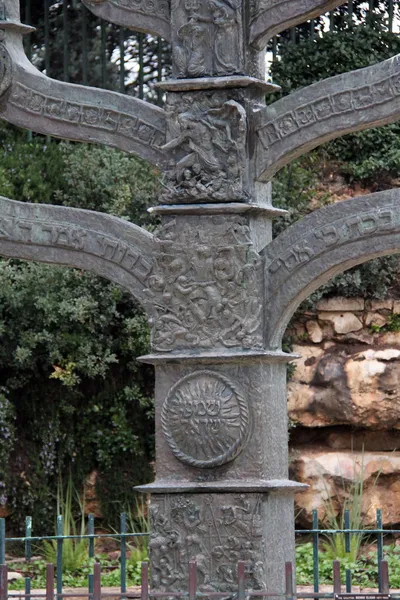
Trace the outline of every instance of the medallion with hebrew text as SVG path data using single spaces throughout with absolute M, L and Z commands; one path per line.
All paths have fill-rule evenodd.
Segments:
M 250 416 L 247 402 L 240 388 L 228 378 L 213 371 L 201 370 L 182 378 L 171 390 L 164 403 L 161 416 L 162 428 L 170 449 L 179 460 L 195 467 L 208 468 L 222 465 L 234 459 L 243 449 L 248 438 Z

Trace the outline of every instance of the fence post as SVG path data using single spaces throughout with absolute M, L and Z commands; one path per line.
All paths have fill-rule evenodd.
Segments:
M 46 567 L 46 597 L 45 595 L 46 600 L 54 600 L 54 564 L 47 564 Z
M 29 539 L 32 535 L 32 517 L 28 516 L 27 516 L 25 520 L 25 535 L 26 539 L 25 542 L 25 559 L 28 561 L 32 560 L 31 559 L 31 542 Z
M 148 600 L 149 598 L 149 584 L 148 563 L 146 562 L 142 562 L 141 575 L 141 600 Z
M 381 566 L 383 559 L 383 533 L 377 533 L 377 552 L 378 574 L 378 580 L 379 592 L 383 591 L 382 590 Z M 382 520 L 382 509 L 377 509 L 376 514 L 376 528 L 381 531 L 383 527 Z
M 389 584 L 389 579 L 388 562 L 384 559 L 381 563 L 381 575 L 382 593 L 385 594 L 389 594 L 390 587 Z
M 6 564 L 5 563 L 5 520 L 4 518 L 0 518 L 0 565 Z
M 88 514 L 88 533 L 90 536 L 94 536 L 94 518 L 93 514 Z M 90 537 L 89 542 L 88 553 L 89 559 L 94 558 L 95 554 L 95 548 L 94 537 Z M 93 594 L 93 574 L 89 574 L 88 579 L 89 593 Z
M 126 582 L 127 577 L 126 570 L 126 536 L 124 535 L 127 531 L 127 516 L 124 512 L 120 514 L 120 533 L 122 534 L 120 538 L 120 589 L 121 593 L 125 593 L 127 585 Z
M 197 565 L 196 561 L 190 561 L 189 564 L 189 600 L 196 600 L 197 590 Z
M 333 593 L 336 594 L 340 594 L 341 592 L 341 582 L 340 565 L 340 561 L 336 560 L 334 561 L 333 562 Z
M 57 518 L 57 554 L 56 559 L 57 563 L 57 578 L 56 582 L 57 592 L 57 600 L 62 600 L 63 576 L 63 516 L 59 515 Z
M 351 533 L 346 532 L 345 535 L 345 552 L 350 554 L 351 550 Z M 346 530 L 350 530 L 350 513 L 349 509 L 346 509 L 344 513 L 344 529 Z
M 7 600 L 8 596 L 8 570 L 7 565 L 1 563 L 0 568 L 0 600 Z
M 318 531 L 318 512 L 315 508 L 312 512 L 312 528 L 315 532 L 313 534 L 313 575 L 314 593 L 319 593 L 319 537 Z
M 94 565 L 93 582 L 94 582 L 93 591 L 93 595 L 92 600 L 101 600 L 101 574 L 100 563 L 96 562 Z
M 246 566 L 244 561 L 239 561 L 237 566 L 238 568 L 238 592 L 237 599 L 240 600 L 245 600 L 246 597 L 245 592 L 245 566 Z
M 293 600 L 294 593 L 293 586 L 293 563 L 291 562 L 286 562 L 285 565 L 285 592 L 286 600 Z

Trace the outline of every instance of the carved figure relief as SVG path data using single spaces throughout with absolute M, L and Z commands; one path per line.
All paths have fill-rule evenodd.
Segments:
M 161 150 L 172 151 L 173 158 L 164 178 L 164 189 L 161 200 L 166 203 L 178 203 L 228 201 L 240 201 L 245 199 L 244 183 L 245 155 L 247 125 L 245 109 L 234 100 L 228 100 L 226 95 L 219 93 L 205 94 L 174 94 L 169 97 L 166 108 L 168 112 L 168 140 Z
M 153 496 L 150 512 L 151 529 L 150 552 L 152 563 L 152 585 L 159 590 L 172 591 L 187 585 L 187 566 L 189 561 L 195 559 L 197 563 L 199 591 L 237 591 L 237 560 L 247 561 L 247 571 L 246 584 L 249 589 L 265 589 L 265 575 L 261 544 L 263 519 L 262 514 L 262 496 L 255 494 L 176 495 Z
M 12 82 L 12 65 L 10 56 L 4 44 L 0 42 L 0 99 L 9 88 Z M 4 31 L 0 30 L 0 40 L 2 40 L 4 36 Z
M 164 435 L 173 454 L 180 460 L 192 466 L 203 468 L 219 466 L 233 460 L 243 449 L 248 437 L 250 425 L 250 416 L 247 402 L 240 387 L 226 377 L 216 372 L 204 370 L 198 371 L 183 378 L 172 388 L 165 401 L 162 409 L 161 420 Z
M 242 71 L 241 32 L 241 3 L 237 0 L 208 0 L 204 2 L 200 0 L 175 0 L 172 7 L 176 21 L 176 39 L 173 45 L 174 61 L 178 77 L 193 77 L 231 75 Z
M 179 225 L 179 241 L 175 219 L 169 220 L 158 234 L 158 250 L 156 254 L 155 266 L 147 282 L 148 311 L 151 315 L 152 343 L 155 350 L 165 352 L 187 348 L 205 349 L 218 347 L 235 348 L 257 348 L 262 346 L 261 325 L 262 302 L 261 295 L 261 262 L 259 256 L 252 248 L 249 236 L 249 231 L 244 218 L 220 216 L 214 218 L 212 227 L 207 230 L 201 222 L 202 217 L 194 217 Z

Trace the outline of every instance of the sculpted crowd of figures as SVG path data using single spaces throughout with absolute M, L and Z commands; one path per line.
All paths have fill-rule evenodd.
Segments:
M 162 223 L 154 234 L 119 219 L 104 214 L 61 207 L 27 204 L 0 198 L 0 255 L 84 268 L 127 288 L 146 310 L 151 328 L 151 354 L 139 359 L 155 365 L 156 481 L 139 489 L 152 494 L 150 554 L 152 585 L 156 591 L 179 591 L 186 587 L 187 561 L 196 558 L 201 591 L 235 590 L 237 560 L 247 561 L 247 586 L 281 594 L 285 588 L 283 564 L 294 559 L 293 497 L 304 486 L 288 480 L 286 365 L 294 356 L 281 351 L 281 339 L 290 316 L 305 297 L 332 276 L 366 259 L 400 250 L 399 190 L 359 198 L 314 212 L 272 241 L 272 218 L 283 213 L 272 206 L 270 180 L 281 167 L 325 141 L 355 131 L 396 121 L 400 116 L 400 57 L 351 73 L 327 79 L 266 106 L 265 95 L 280 88 L 265 81 L 265 45 L 272 35 L 343 4 L 340 0 L 146 0 L 84 0 L 92 13 L 123 26 L 163 37 L 172 43 L 173 79 L 158 84 L 167 97 L 163 108 L 117 93 L 56 81 L 37 71 L 23 53 L 22 37 L 33 29 L 20 23 L 18 0 L 2 0 L 4 18 L 0 23 L 0 118 L 45 135 L 112 146 L 147 159 L 161 170 L 160 205 L 154 208 Z

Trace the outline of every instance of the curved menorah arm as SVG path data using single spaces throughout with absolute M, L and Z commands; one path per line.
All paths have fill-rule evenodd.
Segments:
M 271 38 L 287 28 L 292 27 L 318 16 L 343 4 L 343 0 L 258 0 L 252 5 L 250 20 L 250 29 L 249 40 L 252 45 L 259 50 L 263 49 Z
M 257 137 L 256 144 L 257 178 L 262 181 L 269 181 L 279 169 L 296 158 L 325 142 L 349 133 L 394 122 L 400 118 L 400 54 L 376 65 L 330 78 L 293 93 L 259 112 L 256 118 L 255 128 Z
M 118 148 L 126 152 L 135 154 L 157 165 L 164 165 L 164 154 L 160 147 L 165 143 L 166 129 L 165 110 L 130 96 L 105 90 L 61 82 L 50 78 L 37 70 L 27 58 L 23 50 L 22 37 L 25 27 L 16 21 L 0 21 L 0 31 L 3 35 L 0 44 L 0 118 L 14 124 L 40 133 L 71 140 L 98 143 Z
M 4 257 L 32 260 L 50 264 L 64 265 L 87 270 L 121 285 L 140 301 L 146 304 L 145 285 L 153 268 L 153 236 L 148 232 L 130 223 L 112 216 L 91 211 L 50 205 L 24 203 L 0 197 L 0 255 Z
M 379 256 L 400 252 L 400 188 L 348 200 L 316 211 L 290 227 L 280 235 L 262 252 L 265 261 L 266 343 L 269 349 L 279 348 L 287 325 L 298 305 L 319 287 L 336 275 L 358 264 Z
M 101 18 L 108 21 L 133 30 L 160 36 L 169 41 L 171 37 L 171 19 L 170 0 L 96 0 L 92 2 L 88 0 L 83 0 L 84 4 L 92 13 Z

